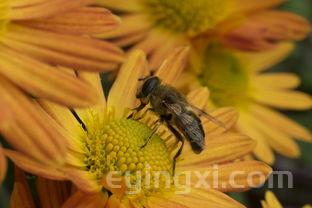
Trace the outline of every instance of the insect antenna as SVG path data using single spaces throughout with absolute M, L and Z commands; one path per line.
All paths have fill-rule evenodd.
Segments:
M 75 118 L 79 123 L 82 127 L 84 131 L 88 132 L 88 131 L 85 124 L 74 109 L 71 108 L 69 109 Z

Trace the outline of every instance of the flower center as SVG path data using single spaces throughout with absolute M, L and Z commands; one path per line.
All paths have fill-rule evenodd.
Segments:
M 201 84 L 208 87 L 211 93 L 211 99 L 214 104 L 218 106 L 242 106 L 247 99 L 248 81 L 248 76 L 237 57 L 231 52 L 225 49 L 219 48 L 221 47 L 208 46 L 203 52 L 199 62 L 201 63 L 197 66 L 200 72 L 198 78 Z
M 147 11 L 149 18 L 153 21 L 155 25 L 175 33 L 182 33 L 187 35 L 192 36 L 196 35 L 206 30 L 211 29 L 218 23 L 224 19 L 229 13 L 230 5 L 231 0 L 141 0 L 145 10 L 143 11 Z
M 165 143 L 156 133 L 152 138 L 148 144 L 143 148 L 141 148 L 147 138 L 151 135 L 152 131 L 149 127 L 144 124 L 137 121 L 126 119 L 121 119 L 119 120 L 111 121 L 104 125 L 90 131 L 84 138 L 86 150 L 85 161 L 90 172 L 96 174 L 97 178 L 100 179 L 110 171 L 119 171 L 122 176 L 126 176 L 130 178 L 130 184 L 137 184 L 139 180 L 144 181 L 148 171 L 150 179 L 153 182 L 155 176 L 150 173 L 159 172 L 166 172 L 171 178 L 172 166 L 172 161 Z M 139 188 L 146 194 L 162 189 L 165 183 L 164 178 L 160 177 L 160 184 L 157 188 L 150 183 L 148 187 L 144 182 Z

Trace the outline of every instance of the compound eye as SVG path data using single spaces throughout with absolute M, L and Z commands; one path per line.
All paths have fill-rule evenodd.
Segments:
M 155 77 L 148 79 L 143 85 L 142 90 L 142 94 L 146 97 L 158 86 L 160 82 L 158 78 L 156 77 Z

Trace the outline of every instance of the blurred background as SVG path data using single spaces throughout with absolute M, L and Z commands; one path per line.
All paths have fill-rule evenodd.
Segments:
M 312 204 L 312 144 L 298 141 L 302 151 L 302 155 L 299 159 L 293 160 L 278 156 L 273 170 L 288 170 L 292 172 L 294 177 L 294 189 L 271 189 L 277 196 L 285 208 L 298 208 L 308 203 Z M 292 53 L 290 57 L 270 70 L 274 71 L 286 71 L 295 73 L 303 79 L 299 90 L 312 94 L 312 34 L 307 39 L 298 43 L 296 50 Z M 280 7 L 281 9 L 291 11 L 299 14 L 307 18 L 312 22 L 312 0 L 290 0 Z M 264 197 L 265 188 L 255 189 L 242 194 L 232 194 L 230 195 L 249 207 L 254 208 L 260 207 L 260 202 Z M 4 208 L 8 207 L 9 195 L 13 185 L 13 174 L 12 163 L 9 166 L 9 171 L 4 186 L 1 187 L 0 194 L 0 208 Z M 308 111 L 300 112 L 283 112 L 301 124 L 312 130 L 312 110 Z M 103 81 L 108 81 L 108 75 L 103 75 Z M 28 177 L 30 184 L 35 180 L 32 177 Z M 104 90 L 108 90 L 110 86 L 106 85 Z M 2 143 L 4 141 L 0 138 Z

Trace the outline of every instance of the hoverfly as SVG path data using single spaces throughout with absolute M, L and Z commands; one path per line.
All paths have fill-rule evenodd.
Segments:
M 156 132 L 160 125 L 164 122 L 168 128 L 182 144 L 173 158 L 173 174 L 174 176 L 176 162 L 177 158 L 181 155 L 184 144 L 185 137 L 190 144 L 193 152 L 197 154 L 201 153 L 203 151 L 205 144 L 205 133 L 203 129 L 202 123 L 198 116 L 195 112 L 204 116 L 217 125 L 225 128 L 224 124 L 205 112 L 188 103 L 185 97 L 174 88 L 166 84 L 162 84 L 158 76 L 149 76 L 138 80 L 144 82 L 141 89 L 139 91 L 136 96 L 141 102 L 140 106 L 134 109 L 136 111 L 141 111 L 149 102 L 151 106 L 148 110 L 155 112 L 159 116 L 158 125 L 155 125 L 151 134 L 146 140 L 142 148 L 145 147 Z M 129 117 L 133 116 L 133 113 L 129 116 Z

